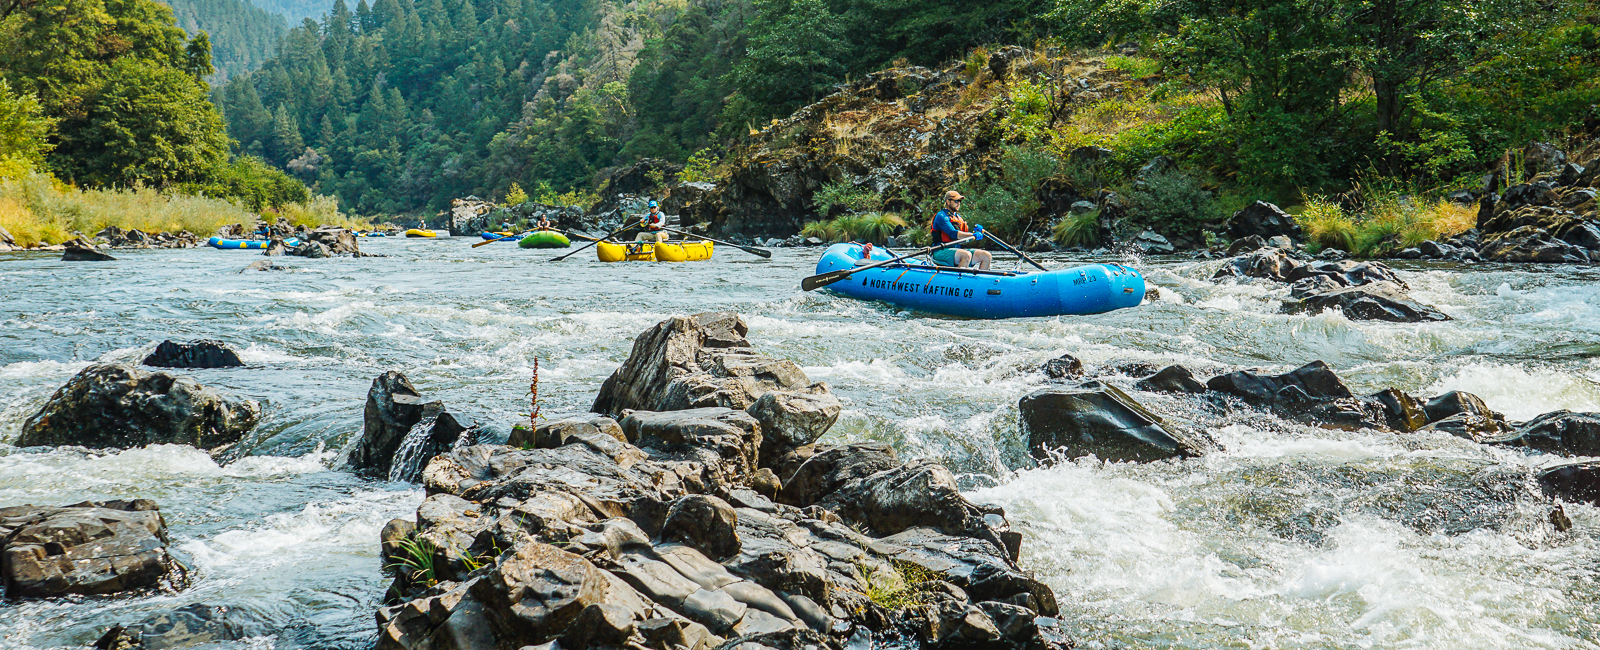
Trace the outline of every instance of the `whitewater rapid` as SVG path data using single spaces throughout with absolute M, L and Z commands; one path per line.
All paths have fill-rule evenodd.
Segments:
M 602 380 L 627 356 L 635 335 L 666 316 L 732 308 L 746 315 L 753 343 L 765 353 L 792 359 L 844 400 L 845 414 L 822 442 L 885 441 L 901 455 L 946 461 L 973 500 L 1003 505 L 1025 535 L 1023 566 L 1055 588 L 1065 626 L 1088 648 L 1600 648 L 1600 516 L 1589 506 L 1567 506 L 1574 529 L 1558 534 L 1547 523 L 1549 504 L 1529 487 L 1528 476 L 1560 458 L 1483 446 L 1446 435 L 1331 431 L 1165 395 L 1130 393 L 1163 416 L 1212 432 L 1225 449 L 1200 459 L 1139 465 L 1081 459 L 1038 468 L 1017 425 L 1017 399 L 1045 382 L 1038 364 L 1069 352 L 1091 369 L 1182 363 L 1201 375 L 1248 367 L 1277 372 L 1324 359 L 1360 394 L 1393 386 L 1425 398 L 1453 389 L 1473 392 L 1515 421 L 1558 409 L 1600 411 L 1600 271 L 1569 267 L 1401 265 L 1414 296 L 1455 318 L 1431 324 L 1354 323 L 1337 314 L 1281 315 L 1282 286 L 1210 283 L 1215 261 L 1132 260 L 1159 289 L 1161 300 L 1107 315 L 990 322 L 935 318 L 797 288 L 822 249 L 779 249 L 770 261 L 723 249 L 710 263 L 602 265 L 584 254 L 552 264 L 552 254 L 458 240 L 363 240 L 363 248 L 388 258 L 289 260 L 290 272 L 238 272 L 258 256 L 234 250 L 126 251 L 115 264 L 70 264 L 42 254 L 9 254 L 0 264 L 0 506 L 139 497 L 158 501 L 177 548 L 196 569 L 194 587 L 175 594 L 0 602 L 0 648 L 82 647 L 107 627 L 191 603 L 232 604 L 272 622 L 273 634 L 228 645 L 237 648 L 370 648 L 373 612 L 387 584 L 377 560 L 377 533 L 390 518 L 411 518 L 424 495 L 415 485 L 358 479 L 340 469 L 359 430 L 366 391 L 381 371 L 401 370 L 428 396 L 502 433 L 528 411 L 527 383 L 538 358 L 541 406 L 551 418 L 586 412 Z M 263 424 L 221 463 L 194 449 L 172 446 L 109 452 L 9 447 L 24 420 L 73 374 L 93 363 L 134 362 L 165 339 L 219 339 L 240 351 L 247 369 L 184 371 L 203 383 L 264 402 Z M 1108 380 L 1132 392 L 1133 378 L 1112 373 Z

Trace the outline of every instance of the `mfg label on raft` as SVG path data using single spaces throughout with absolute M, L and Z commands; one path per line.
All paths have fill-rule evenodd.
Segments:
M 931 285 L 920 285 L 913 283 L 883 280 L 875 280 L 863 277 L 862 286 L 872 288 L 913 293 L 919 292 L 936 295 L 969 298 L 973 296 L 973 289 L 962 289 L 954 287 Z

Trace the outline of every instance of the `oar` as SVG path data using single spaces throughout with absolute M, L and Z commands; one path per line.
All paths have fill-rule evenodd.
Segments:
M 770 258 L 773 254 L 765 249 L 749 247 L 713 239 L 700 235 L 679 231 L 661 226 L 661 230 L 678 234 L 688 237 L 694 237 L 715 243 L 733 247 L 764 258 Z
M 598 239 L 573 231 L 565 231 L 560 229 L 550 228 L 549 230 L 563 234 L 569 237 L 573 237 L 590 241 L 599 241 Z
M 867 265 L 860 266 L 849 269 L 841 269 L 805 278 L 802 282 L 802 290 L 811 291 L 843 280 L 857 272 L 883 266 L 909 258 L 957 246 L 975 240 L 970 237 L 905 254 L 891 259 Z
M 569 253 L 549 260 L 550 261 L 559 261 L 584 250 L 592 246 L 601 241 L 609 238 L 628 229 L 644 225 L 643 219 L 636 223 L 626 223 L 620 228 L 584 246 Z
M 519 235 L 514 234 L 510 235 L 502 236 L 496 239 L 488 240 L 475 244 L 471 245 L 472 249 L 489 244 L 510 239 L 520 238 Z
M 985 239 L 992 241 L 1008 251 L 1018 256 L 1043 272 L 1049 270 L 1022 252 L 1016 249 L 1005 242 L 1000 240 L 991 233 L 986 231 L 984 234 Z

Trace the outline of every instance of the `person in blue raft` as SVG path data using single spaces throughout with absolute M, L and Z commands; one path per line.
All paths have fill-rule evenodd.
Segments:
M 966 223 L 959 212 L 963 197 L 958 191 L 951 190 L 946 193 L 944 207 L 934 217 L 930 225 L 930 231 L 933 245 L 943 244 L 970 237 L 982 238 L 982 225 L 974 226 L 970 232 Z M 975 266 L 982 270 L 988 270 L 992 262 L 992 256 L 987 250 L 963 250 L 956 246 L 932 252 L 931 256 L 937 265 L 963 268 Z

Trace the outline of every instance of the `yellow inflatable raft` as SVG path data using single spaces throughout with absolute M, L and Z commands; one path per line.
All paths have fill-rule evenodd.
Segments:
M 432 230 L 409 229 L 404 232 L 406 237 L 417 238 L 419 237 L 424 238 L 432 238 L 437 236 L 436 232 Z
M 616 243 L 601 241 L 596 244 L 597 255 L 601 262 L 640 261 L 653 261 L 672 262 L 699 261 L 709 259 L 713 253 L 713 244 L 707 241 L 701 242 L 690 242 L 684 241 L 660 243 L 636 242 Z

